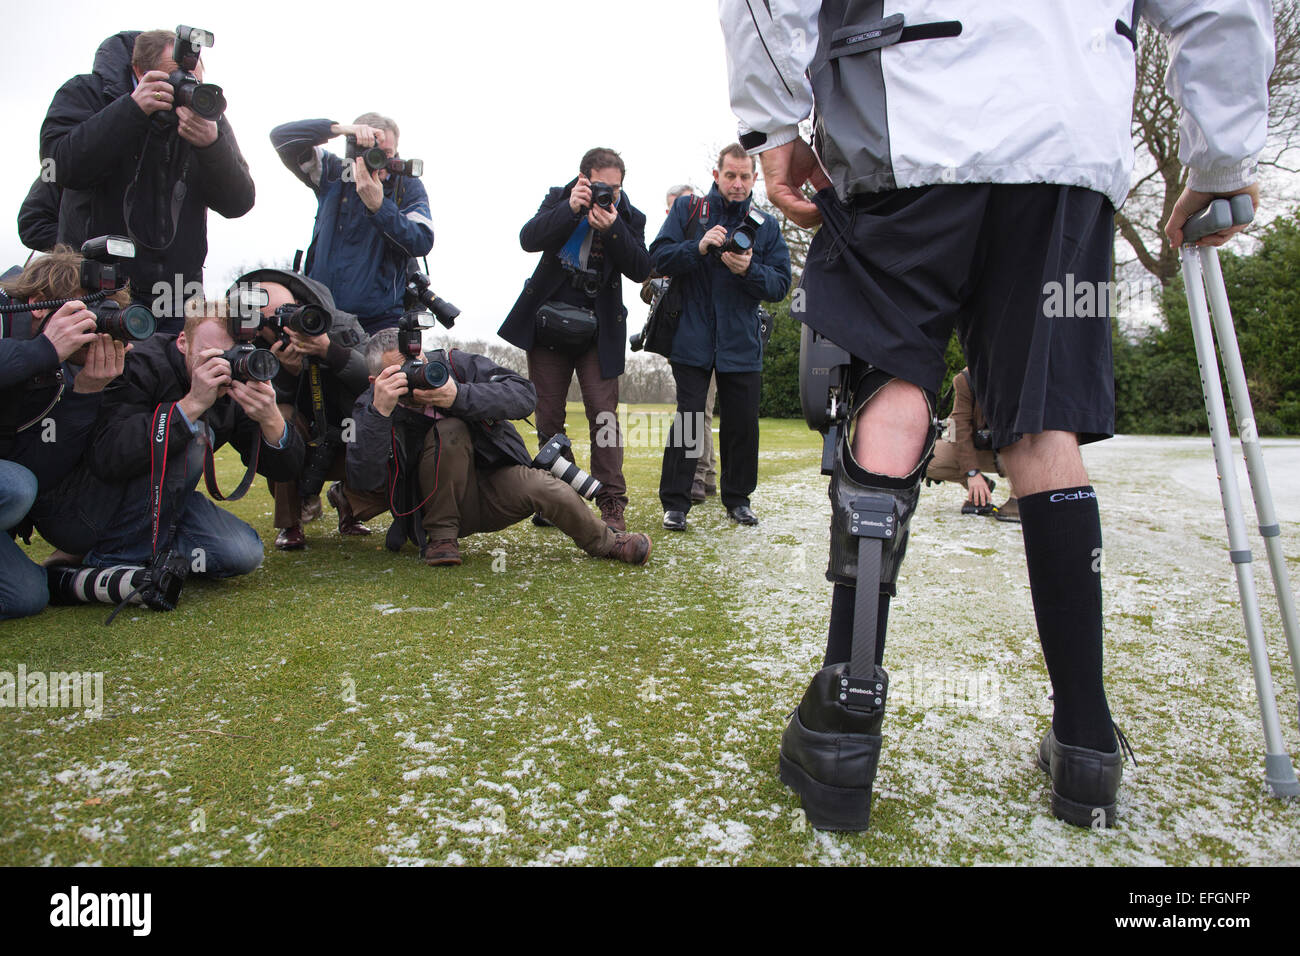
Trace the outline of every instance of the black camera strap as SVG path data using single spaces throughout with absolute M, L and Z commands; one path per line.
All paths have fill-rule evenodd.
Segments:
M 307 356 L 306 360 L 313 415 L 313 436 L 307 444 L 315 446 L 325 442 L 328 432 L 328 424 L 324 402 L 322 377 L 319 363 L 313 356 Z
M 255 439 L 250 462 L 242 479 L 232 493 L 223 496 L 218 488 L 215 471 L 214 451 L 205 434 L 202 439 L 205 447 L 204 456 L 204 477 L 207 490 L 211 498 L 217 501 L 235 501 L 241 499 L 250 488 L 257 470 L 260 454 L 260 450 L 264 439 L 259 430 Z M 286 423 L 286 428 L 292 427 Z
M 123 218 L 129 237 L 140 247 L 156 252 L 164 251 L 170 248 L 177 235 L 181 210 L 187 194 L 186 182 L 191 155 L 188 144 L 176 137 L 175 144 L 170 139 L 171 130 L 163 126 L 162 162 L 158 166 L 166 171 L 173 166 L 173 146 L 179 167 L 179 172 L 171 187 L 167 212 L 170 217 L 170 234 L 165 232 L 167 224 L 161 208 L 155 210 L 158 218 L 159 244 L 154 245 L 140 238 L 132 224 L 132 213 L 135 207 L 136 192 L 146 160 L 150 155 L 149 145 L 159 126 L 151 124 L 137 164 L 136 172 L 126 190 L 123 199 Z M 159 198 L 163 198 L 166 190 L 160 187 Z

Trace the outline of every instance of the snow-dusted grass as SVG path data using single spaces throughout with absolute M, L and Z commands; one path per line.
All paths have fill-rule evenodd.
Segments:
M 391 557 L 377 538 L 340 540 L 330 516 L 308 528 L 309 551 L 268 554 L 263 569 L 239 582 L 188 585 L 177 613 L 134 611 L 104 629 L 105 608 L 52 609 L 34 620 L 0 624 L 0 669 L 104 671 L 104 717 L 95 721 L 78 712 L 0 710 L 6 758 L 0 773 L 0 863 L 764 864 L 769 863 L 1288 863 L 1300 860 L 1300 806 L 1267 798 L 1262 789 L 1262 738 L 1207 441 L 1121 438 L 1085 449 L 1104 520 L 1108 677 L 1112 708 L 1136 747 L 1141 766 L 1127 768 L 1116 829 L 1083 832 L 1052 820 L 1032 751 L 1051 714 L 1016 525 L 958 515 L 961 492 L 950 484 L 927 490 L 915 520 L 886 653 L 892 696 L 870 834 L 847 836 L 814 832 L 774 774 L 780 730 L 821 658 L 827 607 L 825 479 L 816 474 L 817 439 L 798 422 L 764 422 L 757 530 L 731 525 L 715 498 L 693 510 L 686 535 L 658 529 L 658 448 L 628 448 L 629 525 L 656 538 L 652 564 L 643 569 L 586 558 L 557 531 L 522 524 L 496 535 L 464 540 L 465 566 L 429 570 L 409 551 Z M 1288 554 L 1300 556 L 1299 442 L 1268 443 Z M 1300 751 L 1295 698 L 1264 562 L 1257 564 L 1287 744 Z M 270 541 L 270 501 L 260 488 L 234 507 Z M 221 483 L 234 484 L 237 459 L 225 455 Z

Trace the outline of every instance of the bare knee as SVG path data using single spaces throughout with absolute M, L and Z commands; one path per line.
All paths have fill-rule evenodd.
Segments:
M 907 475 L 917 467 L 925 450 L 931 424 L 931 412 L 924 392 L 917 386 L 899 379 L 893 379 L 875 393 L 867 402 L 855 420 L 852 444 L 854 458 L 861 467 L 877 474 L 902 477 Z

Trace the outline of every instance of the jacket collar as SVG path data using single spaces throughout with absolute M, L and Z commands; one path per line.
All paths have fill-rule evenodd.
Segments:
M 740 202 L 729 201 L 723 196 L 716 183 L 711 188 L 707 197 L 709 203 L 720 211 L 720 218 L 738 220 L 744 218 L 748 213 L 753 196 L 752 191 L 746 199 Z

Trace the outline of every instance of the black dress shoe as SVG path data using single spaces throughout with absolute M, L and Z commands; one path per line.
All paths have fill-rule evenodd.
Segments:
M 1131 756 L 1131 748 L 1116 727 L 1117 739 L 1114 751 L 1106 753 L 1086 748 L 1060 744 L 1051 728 L 1039 743 L 1037 758 L 1038 767 L 1051 776 L 1051 810 L 1056 817 L 1076 826 L 1098 828 L 1115 826 L 1117 796 L 1121 780 L 1125 751 Z
M 728 517 L 741 524 L 750 526 L 758 524 L 758 518 L 748 506 L 742 505 L 727 509 Z
M 664 515 L 663 526 L 666 529 L 676 531 L 686 531 L 686 512 L 678 511 L 666 511 Z

